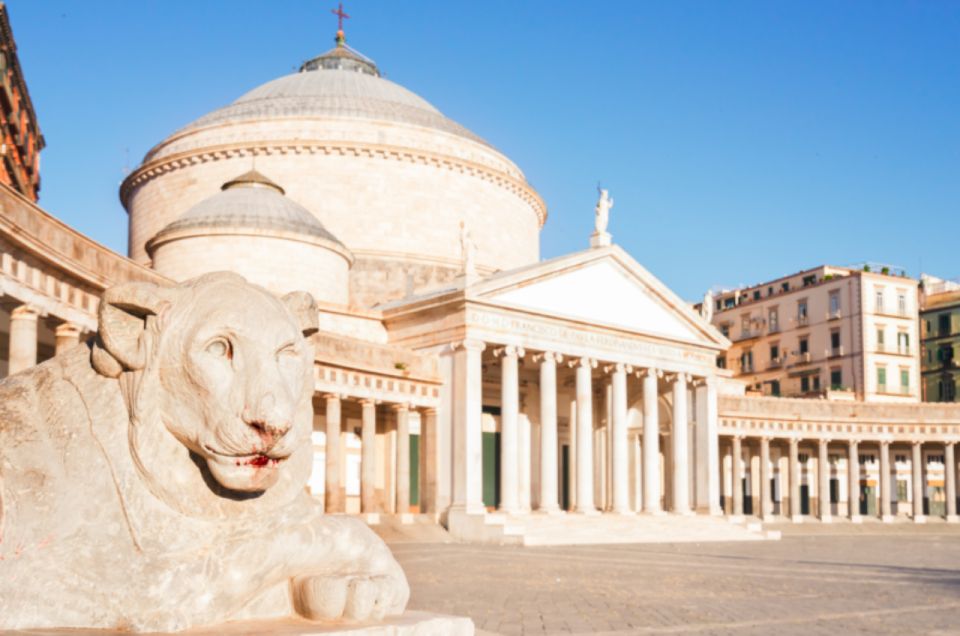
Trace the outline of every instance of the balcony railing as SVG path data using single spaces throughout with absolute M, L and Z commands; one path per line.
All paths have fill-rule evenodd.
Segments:
M 769 362 L 768 369 L 772 369 L 781 368 L 783 364 L 782 358 L 772 358 Z
M 808 325 L 809 321 L 809 316 L 807 315 L 798 315 L 797 318 L 797 322 L 798 326 L 804 326 Z

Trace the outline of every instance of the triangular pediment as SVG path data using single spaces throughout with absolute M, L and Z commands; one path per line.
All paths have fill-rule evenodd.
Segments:
M 686 303 L 642 267 L 618 246 L 577 253 L 511 272 L 504 272 L 473 287 L 471 291 L 488 302 L 512 308 L 579 322 L 716 348 L 725 348 L 730 345 L 717 330 L 704 320 Z

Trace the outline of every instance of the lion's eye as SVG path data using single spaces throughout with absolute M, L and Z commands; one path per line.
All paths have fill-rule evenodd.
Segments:
M 212 355 L 219 357 L 232 358 L 230 343 L 224 339 L 216 339 L 206 346 L 206 351 Z
M 298 351 L 294 343 L 290 343 L 278 349 L 277 356 L 292 356 L 298 355 Z

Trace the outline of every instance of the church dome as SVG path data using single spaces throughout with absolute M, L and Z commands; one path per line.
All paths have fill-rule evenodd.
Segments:
M 282 184 L 288 195 L 346 247 L 354 259 L 349 275 L 350 303 L 363 307 L 402 297 L 409 289 L 420 290 L 449 282 L 461 271 L 460 223 L 469 228 L 477 248 L 476 265 L 481 274 L 536 263 L 539 259 L 539 233 L 546 216 L 546 207 L 515 164 L 485 141 L 448 117 L 416 93 L 382 77 L 377 64 L 346 45 L 340 35 L 336 48 L 303 63 L 299 72 L 274 79 L 244 93 L 232 103 L 200 117 L 155 146 L 121 185 L 120 197 L 130 216 L 129 253 L 136 262 L 150 262 L 147 245 L 162 233 L 195 222 L 194 217 L 215 218 L 231 206 L 219 197 L 194 210 L 195 206 L 217 194 L 221 184 L 255 164 Z M 256 223 L 303 223 L 302 213 L 264 216 L 269 207 L 258 207 Z
M 304 207 L 285 196 L 284 190 L 259 172 L 251 170 L 224 183 L 220 192 L 199 202 L 157 233 L 145 246 L 155 270 L 175 280 L 184 280 L 215 271 L 230 270 L 279 294 L 295 291 L 309 291 L 316 299 L 344 306 L 349 302 L 349 269 L 353 261 L 352 253 Z

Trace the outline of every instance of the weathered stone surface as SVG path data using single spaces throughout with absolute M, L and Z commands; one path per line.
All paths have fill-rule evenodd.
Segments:
M 325 516 L 304 489 L 311 468 L 312 390 L 312 350 L 305 336 L 317 329 L 313 298 L 299 292 L 280 299 L 232 274 L 217 273 L 171 287 L 138 282 L 108 289 L 99 308 L 100 330 L 97 339 L 0 383 L 0 629 L 71 627 L 142 631 L 174 631 L 231 621 L 301 616 L 312 619 L 374 620 L 403 612 L 410 592 L 404 576 L 386 545 L 358 520 Z

